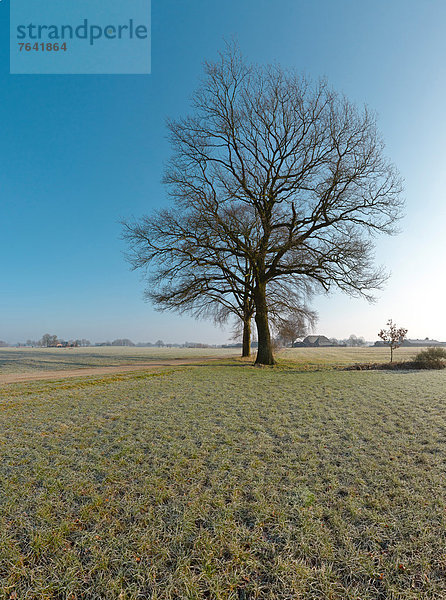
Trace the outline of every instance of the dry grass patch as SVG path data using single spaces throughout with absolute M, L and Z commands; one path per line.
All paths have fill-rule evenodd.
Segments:
M 324 371 L 303 373 L 296 370 L 208 366 L 149 377 L 140 374 L 115 381 L 90 381 L 87 386 L 32 384 L 4 389 L 0 402 L 0 597 L 36 599 L 185 599 L 432 600 L 446 597 L 445 510 L 446 411 L 445 372 L 364 372 Z

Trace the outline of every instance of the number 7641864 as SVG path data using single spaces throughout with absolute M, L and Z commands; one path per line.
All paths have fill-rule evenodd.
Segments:
M 65 42 L 61 44 L 57 43 L 46 43 L 43 42 L 39 43 L 33 43 L 35 44 L 27 43 L 20 43 L 18 44 L 20 52 L 24 51 L 28 52 L 33 51 L 45 51 L 50 52 L 67 51 L 67 46 Z

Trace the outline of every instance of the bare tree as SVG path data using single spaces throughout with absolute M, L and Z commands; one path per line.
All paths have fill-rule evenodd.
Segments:
M 396 324 L 390 318 L 387 323 L 388 329 L 382 329 L 377 335 L 382 339 L 384 343 L 390 347 L 391 354 L 391 358 L 390 362 L 393 363 L 393 351 L 401 346 L 407 334 L 408 330 L 402 327 L 398 328 Z
M 131 347 L 135 346 L 135 343 L 130 340 L 131 339 L 125 338 L 124 339 L 118 338 L 111 342 L 111 346 Z
M 168 123 L 173 153 L 164 180 L 174 204 L 173 211 L 187 223 L 185 234 L 192 252 L 199 248 L 210 256 L 216 254 L 226 260 L 248 261 L 252 272 L 253 284 L 252 293 L 259 344 L 256 363 L 274 364 L 269 323 L 268 289 L 274 281 L 285 281 L 289 287 L 307 279 L 326 290 L 336 287 L 350 294 L 371 298 L 371 290 L 379 288 L 387 278 L 383 270 L 373 265 L 373 235 L 380 233 L 393 234 L 401 209 L 401 182 L 393 165 L 384 157 L 383 144 L 377 132 L 374 117 L 366 108 L 359 110 L 345 98 L 331 90 L 324 81 L 314 84 L 278 66 L 253 66 L 245 64 L 236 49 L 229 47 L 216 63 L 207 63 L 204 81 L 194 96 L 192 116 Z M 194 220 L 201 224 L 193 229 Z
M 250 356 L 251 322 L 254 312 L 254 304 L 252 296 L 253 281 L 252 268 L 249 261 L 246 257 L 234 255 L 225 251 L 219 252 L 215 244 L 219 242 L 212 234 L 212 229 L 201 214 L 190 211 L 185 215 L 180 212 L 163 210 L 153 215 L 144 217 L 138 222 L 123 222 L 123 237 L 129 243 L 130 249 L 127 258 L 134 269 L 144 269 L 148 283 L 145 293 L 146 299 L 152 302 L 158 310 L 175 310 L 181 313 L 188 313 L 197 318 L 210 318 L 217 324 L 224 324 L 233 316 L 239 318 L 243 324 L 243 356 Z
M 285 346 L 289 344 L 291 348 L 296 340 L 307 335 L 309 328 L 313 328 L 316 318 L 316 314 L 307 309 L 306 310 L 295 312 L 279 319 L 276 327 L 279 339 L 283 342 Z
M 191 211 L 186 215 L 172 211 L 164 210 L 135 222 L 123 222 L 123 238 L 129 243 L 130 249 L 126 257 L 134 269 L 144 269 L 148 285 L 144 296 L 159 310 L 171 310 L 191 314 L 197 318 L 210 318 L 220 326 L 234 317 L 242 323 L 242 357 L 249 357 L 251 352 L 251 324 L 255 311 L 253 292 L 255 284 L 252 265 L 247 257 L 218 249 L 220 231 L 216 235 L 212 227 L 201 215 Z M 268 301 L 272 319 L 277 322 L 282 319 L 284 314 L 299 314 L 302 319 L 314 319 L 314 313 L 304 304 L 314 292 L 307 281 L 295 281 L 291 286 L 284 277 L 282 281 L 273 283 L 268 291 Z M 250 235 L 249 223 L 245 221 L 245 236 Z M 240 224 L 241 214 L 247 210 L 240 210 L 238 218 Z
M 41 339 L 38 343 L 41 347 L 52 347 L 56 346 L 59 341 L 57 335 L 51 335 L 47 333 L 43 335 Z
M 344 340 L 344 341 L 347 346 L 354 347 L 358 347 L 365 346 L 366 344 L 366 340 L 362 337 L 357 337 L 356 335 L 352 334 L 351 334 L 348 339 Z

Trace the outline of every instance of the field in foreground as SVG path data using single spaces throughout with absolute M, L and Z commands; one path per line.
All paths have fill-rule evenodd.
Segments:
M 445 479 L 446 439 L 446 376 L 445 372 L 308 371 L 297 368 L 259 369 L 248 366 L 211 366 L 180 369 L 157 375 L 132 374 L 121 377 L 7 386 L 0 393 L 0 597 L 23 599 L 168 599 L 385 600 L 441 599 L 446 597 Z

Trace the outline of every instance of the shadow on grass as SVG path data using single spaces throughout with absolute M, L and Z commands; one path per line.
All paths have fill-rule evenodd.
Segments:
M 427 370 L 434 371 L 446 369 L 446 363 L 432 365 L 428 365 L 414 361 L 407 361 L 390 363 L 359 363 L 351 365 L 327 363 L 297 363 L 293 361 L 281 359 L 277 359 L 275 365 L 264 365 L 256 364 L 254 359 L 244 359 L 240 358 L 222 361 L 206 362 L 192 365 L 198 367 L 231 367 L 246 368 L 265 369 L 278 372 L 289 372 L 302 373 L 315 372 L 338 371 L 383 371 L 402 374 L 411 373 L 418 371 L 422 372 Z
M 407 373 L 415 371 L 438 370 L 442 370 L 446 368 L 446 363 L 442 362 L 434 364 L 427 364 L 415 361 L 403 361 L 405 362 L 385 363 L 370 363 L 358 364 L 347 366 L 340 370 L 350 371 L 354 370 L 358 371 L 375 370 L 383 370 L 395 373 Z

